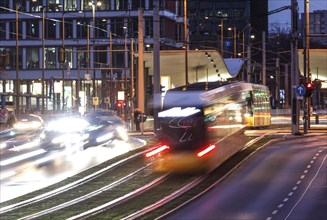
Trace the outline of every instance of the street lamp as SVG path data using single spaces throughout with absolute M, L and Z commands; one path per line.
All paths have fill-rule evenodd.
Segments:
M 221 50 L 221 54 L 223 58 L 224 54 L 224 23 L 222 18 L 221 23 L 222 24 L 219 24 L 220 29 L 221 27 L 221 38 L 220 40 L 221 46 L 220 45 Z
M 234 58 L 236 58 L 236 53 L 237 55 L 236 48 L 236 27 L 234 26 L 233 28 L 229 27 L 228 30 L 231 31 L 233 30 L 233 40 L 234 44 L 233 42 L 234 49 L 234 53 L 232 54 L 234 54 Z
M 87 4 L 92 7 L 92 21 L 93 25 L 92 23 L 93 35 L 93 54 L 92 52 L 93 56 L 93 95 L 96 96 L 96 88 L 95 81 L 96 75 L 94 67 L 95 55 L 95 10 L 96 6 L 101 6 L 101 2 L 92 0 L 93 1 L 91 1 Z

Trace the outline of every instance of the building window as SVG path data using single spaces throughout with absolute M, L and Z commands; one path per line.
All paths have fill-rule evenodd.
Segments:
M 95 34 L 96 38 L 106 38 L 107 36 L 107 20 L 105 19 L 101 20 L 96 20 L 96 25 L 94 25 L 98 28 L 95 29 Z
M 38 20 L 26 20 L 26 38 L 29 39 L 34 39 L 39 38 L 39 24 Z
M 2 22 L 0 22 L 0 40 L 5 40 L 6 38 L 6 23 Z
M 124 36 L 124 20 L 121 18 L 116 18 L 111 20 L 111 32 L 120 37 Z
M 128 0 L 115 0 L 115 10 L 128 10 Z
M 59 11 L 59 7 L 58 6 L 60 5 L 60 1 L 58 0 L 48 0 L 47 3 L 47 11 Z
M 14 21 L 10 23 L 10 39 L 16 39 L 16 21 L 15 23 Z M 22 22 L 18 22 L 18 39 L 22 39 Z
M 107 11 L 111 9 L 110 8 L 111 1 L 97 0 L 100 1 L 101 1 L 101 6 L 99 6 L 98 5 L 97 10 L 103 11 Z
M 45 55 L 44 53 L 45 61 L 45 68 L 48 69 L 55 69 L 56 65 L 56 52 L 55 48 L 45 48 Z
M 86 48 L 79 47 L 81 48 L 78 48 L 76 49 L 81 51 L 84 50 L 84 52 L 78 52 L 78 67 L 81 68 L 87 68 L 88 66 L 88 54 L 89 53 L 85 52 Z
M 65 9 L 63 10 L 68 11 L 76 11 L 77 9 L 76 5 L 77 6 L 76 0 L 64 0 L 64 5 Z
M 144 24 L 145 31 L 144 35 L 147 37 L 152 37 L 153 35 L 153 18 L 151 17 L 147 17 L 143 20 L 145 21 L 145 26 Z
M 73 52 L 72 54 L 73 48 L 71 47 L 65 47 L 65 57 L 66 67 L 69 67 L 71 70 L 73 67 L 72 61 L 73 59 Z
M 87 32 L 88 26 L 88 20 L 84 19 L 82 20 L 78 20 L 77 23 L 77 38 L 85 38 L 89 37 L 87 36 L 88 30 Z
M 42 10 L 42 8 L 43 0 L 33 0 L 35 1 L 31 1 L 30 4 L 30 11 L 33 12 L 41 12 Z
M 56 22 L 52 20 L 46 19 L 45 22 L 45 38 L 48 39 L 55 39 L 56 37 Z
M 16 48 L 8 48 L 7 50 L 9 53 L 9 63 L 8 67 L 11 69 L 17 68 L 16 67 Z M 23 68 L 22 67 L 22 48 L 19 48 L 18 51 L 18 55 L 19 59 L 18 61 L 19 65 L 19 69 Z
M 4 7 L 5 8 L 9 8 L 9 4 L 10 0 L 1 0 L 0 2 L 0 6 Z M 8 11 L 8 10 L 1 8 L 0 7 L 0 12 L 2 12 L 7 13 Z
M 65 28 L 64 26 L 65 38 L 69 39 L 72 38 L 73 38 L 73 20 L 65 19 Z M 61 26 L 62 28 L 62 23 Z M 61 34 L 62 37 L 62 32 Z M 60 30 L 62 31 L 62 29 Z
M 132 10 L 138 10 L 140 8 L 146 9 L 145 0 L 138 0 L 136 1 L 132 1 L 132 7 L 131 5 Z M 150 3 L 151 7 L 150 5 L 151 8 L 153 3 Z M 150 2 L 152 2 L 151 0 Z
M 26 53 L 27 61 L 26 63 L 27 69 L 39 69 L 39 52 L 38 48 L 26 48 Z
M 26 11 L 26 1 L 16 0 L 14 0 L 13 3 L 14 7 L 13 5 L 14 9 L 16 9 L 16 4 L 17 6 L 18 11 Z

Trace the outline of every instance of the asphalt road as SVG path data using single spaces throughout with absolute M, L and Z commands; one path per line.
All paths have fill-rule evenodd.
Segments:
M 286 141 L 273 144 L 259 151 L 251 157 L 225 179 L 199 198 L 179 209 L 167 218 L 169 220 L 208 220 L 212 219 L 219 220 L 265 220 L 282 219 L 305 220 L 323 220 L 327 219 L 327 153 L 327 136 L 324 134 L 319 136 L 295 138 Z

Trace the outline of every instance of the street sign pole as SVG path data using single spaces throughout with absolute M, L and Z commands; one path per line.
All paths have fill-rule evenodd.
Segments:
M 297 100 L 296 95 L 296 87 L 299 83 L 299 79 L 298 58 L 298 27 L 297 23 L 298 19 L 298 5 L 297 0 L 292 0 L 291 4 L 292 20 L 292 25 L 291 46 L 291 94 L 292 100 L 291 104 L 292 110 L 292 134 L 294 135 L 298 135 L 300 134 L 299 129 L 299 116 L 300 112 L 299 107 L 299 100 Z M 302 90 L 301 88 L 301 92 L 305 92 Z

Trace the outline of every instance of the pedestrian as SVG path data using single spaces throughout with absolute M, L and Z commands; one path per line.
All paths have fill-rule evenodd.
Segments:
M 141 112 L 139 108 L 136 108 L 134 112 L 134 122 L 136 126 L 136 131 L 140 131 L 140 118 Z

